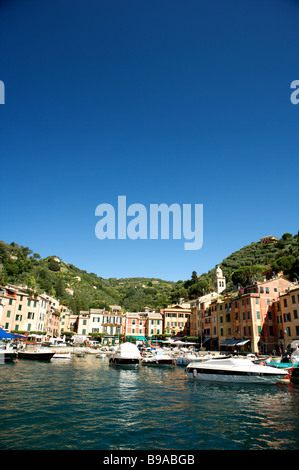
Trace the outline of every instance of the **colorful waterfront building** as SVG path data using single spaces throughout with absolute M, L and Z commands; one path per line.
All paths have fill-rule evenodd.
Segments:
M 0 315 L 0 326 L 7 331 L 22 331 L 28 333 L 35 331 L 45 332 L 45 326 L 50 308 L 50 303 L 44 295 L 39 295 L 32 290 L 22 286 L 7 285 L 0 288 L 0 302 L 1 306 Z
M 171 334 L 175 336 L 191 336 L 191 306 L 189 302 L 184 304 L 178 304 L 172 305 L 160 310 L 160 312 L 163 318 L 164 328 L 164 332 L 167 334 Z
M 298 299 L 295 294 L 285 293 L 294 285 L 282 275 L 262 282 L 257 282 L 238 291 L 229 293 L 223 292 L 221 294 L 214 292 L 190 301 L 191 307 L 191 335 L 198 336 L 201 347 L 212 350 L 216 349 L 232 351 L 247 350 L 255 353 L 259 351 L 269 353 L 278 348 L 280 340 L 285 331 L 289 332 L 290 339 L 295 339 L 299 328 L 297 317 L 299 309 L 296 303 Z M 284 322 L 290 319 L 287 330 L 283 329 L 283 322 L 279 323 L 278 309 L 289 308 L 291 302 L 294 307 L 292 313 L 283 311 L 282 316 Z
M 126 317 L 125 326 L 125 334 L 126 338 L 132 337 L 133 339 L 143 341 L 147 338 L 151 338 L 152 336 L 161 335 L 163 332 L 163 317 L 160 313 L 153 310 L 149 308 L 145 308 L 144 312 L 126 312 L 125 317 Z
M 285 292 L 281 292 L 277 301 L 275 304 L 275 312 L 277 328 L 276 330 L 281 349 L 294 348 L 296 347 L 292 345 L 299 343 L 299 285 L 291 285 Z

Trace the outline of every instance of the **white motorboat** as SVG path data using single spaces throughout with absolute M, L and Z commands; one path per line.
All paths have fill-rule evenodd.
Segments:
M 130 367 L 138 367 L 141 359 L 141 356 L 139 350 L 135 344 L 127 342 L 128 343 L 122 343 L 115 351 L 111 356 L 109 360 L 110 365 Z
M 70 351 L 69 353 L 57 353 L 55 352 L 54 356 L 50 359 L 53 360 L 69 360 L 71 359 L 71 355 Z
M 223 358 L 217 356 L 200 364 L 195 362 L 189 364 L 186 368 L 186 372 L 189 379 L 204 381 L 229 382 L 238 383 L 261 383 L 273 384 L 290 379 L 288 370 L 271 367 L 264 365 L 254 364 L 250 359 L 242 358 L 243 359 L 228 356 Z
M 142 363 L 143 365 L 156 366 L 171 366 L 175 365 L 176 361 L 173 357 L 167 354 L 166 354 L 162 351 L 158 350 L 156 353 L 150 356 L 144 357 L 142 359 Z

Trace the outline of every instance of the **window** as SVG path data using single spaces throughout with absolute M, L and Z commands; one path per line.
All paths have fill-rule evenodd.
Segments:
M 22 309 L 22 305 L 19 305 L 18 308 L 19 311 L 23 310 Z
M 248 311 L 247 314 L 247 319 L 250 320 L 250 311 Z
M 27 327 L 27 331 L 30 331 L 31 329 L 31 324 L 28 324 Z
M 287 299 L 283 299 L 284 305 L 284 307 L 287 307 Z
M 294 319 L 298 319 L 298 317 L 297 310 L 293 310 Z
M 260 293 L 264 293 L 264 288 L 262 287 L 260 287 Z
M 13 303 L 12 299 L 9 299 L 9 305 L 12 305 L 12 301 Z
M 34 313 L 30 312 L 28 312 L 27 317 L 27 319 L 34 319 Z
M 31 304 L 31 300 L 28 299 L 27 302 L 27 306 L 30 306 Z
M 295 302 L 296 304 L 295 295 L 292 295 L 292 301 L 293 305 Z
M 266 293 L 269 293 L 269 287 L 266 287 Z
M 6 316 L 8 319 L 10 316 L 11 312 L 12 311 L 8 310 Z
M 284 321 L 285 322 L 289 322 L 291 321 L 291 317 L 290 313 L 286 313 L 283 315 Z
M 256 298 L 255 301 L 255 302 L 258 306 L 259 302 L 259 298 Z
M 256 314 L 257 319 L 260 320 L 261 319 L 260 312 L 261 311 L 257 311 Z
M 20 295 L 19 300 L 22 301 L 23 301 L 23 295 Z

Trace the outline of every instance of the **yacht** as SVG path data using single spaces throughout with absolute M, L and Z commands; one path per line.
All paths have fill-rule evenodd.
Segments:
M 261 383 L 273 384 L 290 379 L 289 371 L 285 369 L 280 369 L 269 367 L 265 365 L 255 364 L 249 359 L 245 358 L 232 357 L 227 356 L 222 358 L 222 357 L 210 359 L 200 364 L 195 362 L 191 363 L 186 367 L 187 378 L 202 381 L 230 382 L 237 383 Z
M 122 343 L 114 352 L 109 359 L 109 364 L 112 365 L 119 366 L 134 367 L 138 367 L 141 359 L 141 356 L 139 350 L 135 344 L 127 342 L 128 343 Z

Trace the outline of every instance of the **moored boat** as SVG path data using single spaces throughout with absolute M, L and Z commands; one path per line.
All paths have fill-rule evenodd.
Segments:
M 285 380 L 289 380 L 290 377 L 288 369 L 280 369 L 273 367 L 269 367 L 265 365 L 255 364 L 250 360 L 245 358 L 243 359 L 231 357 L 218 358 L 216 357 L 200 364 L 195 362 L 188 365 L 186 369 L 186 372 L 189 379 L 204 381 L 244 383 L 274 384 Z
M 38 360 L 43 360 L 47 361 L 51 359 L 54 355 L 55 351 L 39 349 L 30 349 L 26 350 L 19 350 L 18 353 L 18 357 L 19 359 Z
M 174 366 L 176 362 L 175 358 L 174 358 L 167 354 L 164 354 L 163 351 L 158 351 L 157 353 L 151 356 L 145 357 L 142 358 L 142 363 L 143 365 L 152 366 Z
M 54 357 L 53 355 L 52 360 L 69 360 L 71 359 L 71 355 L 69 351 L 69 353 L 59 353 L 55 352 Z
M 136 345 L 132 343 L 127 342 L 120 345 L 112 355 L 109 360 L 110 365 L 130 367 L 138 367 L 140 363 L 141 356 L 139 351 Z

